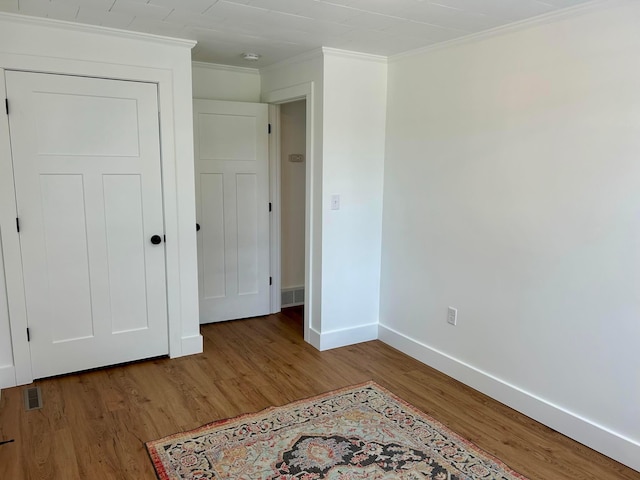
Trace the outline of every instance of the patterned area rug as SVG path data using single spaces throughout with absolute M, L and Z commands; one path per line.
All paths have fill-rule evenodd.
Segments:
M 376 480 L 399 479 L 409 480 L 526 479 L 428 416 L 373 382 L 335 391 L 280 407 L 272 407 L 260 412 L 220 421 L 146 444 L 159 479 L 310 480 L 320 479 L 343 480 Z

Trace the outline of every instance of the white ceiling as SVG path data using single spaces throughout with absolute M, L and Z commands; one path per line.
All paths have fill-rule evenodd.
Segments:
M 0 0 L 0 11 L 64 20 L 197 40 L 193 53 L 193 60 L 239 66 L 261 67 L 322 46 L 387 56 L 454 39 L 588 2 L 590 0 Z M 240 57 L 243 52 L 255 52 L 262 56 L 258 62 L 248 63 Z

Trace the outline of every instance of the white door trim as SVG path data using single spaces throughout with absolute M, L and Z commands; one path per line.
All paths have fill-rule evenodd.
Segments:
M 281 188 L 281 166 L 280 157 L 281 153 L 280 130 L 280 105 L 270 104 L 268 108 L 268 119 L 270 127 L 269 144 L 269 161 L 270 201 L 272 207 L 270 221 L 270 273 L 273 281 L 271 291 L 271 314 L 281 312 L 281 212 L 280 208 L 281 204 L 281 198 L 280 194 Z
M 261 101 L 277 106 L 274 110 L 270 110 L 270 120 L 278 120 L 272 122 L 272 136 L 275 140 L 274 150 L 270 147 L 271 187 L 271 200 L 276 214 L 271 217 L 271 270 L 273 279 L 272 302 L 272 309 L 274 313 L 280 311 L 281 274 L 280 253 L 281 242 L 280 235 L 280 180 L 279 157 L 280 153 L 279 110 L 278 105 L 299 100 L 306 100 L 306 138 L 305 208 L 305 293 L 304 316 L 304 340 L 319 348 L 312 340 L 310 327 L 313 323 L 313 315 L 316 299 L 314 294 L 313 273 L 315 269 L 321 267 L 314 264 L 312 254 L 315 247 L 313 239 L 314 210 L 313 206 L 314 138 L 314 82 L 307 82 L 301 84 L 263 93 Z M 273 300 L 275 294 L 277 299 Z
M 14 176 L 10 145 L 9 124 L 8 115 L 3 115 L 4 119 L 0 123 L 0 144 L 2 151 L 0 157 L 0 239 L 2 243 L 1 249 L 4 261 L 4 270 L 7 300 L 12 343 L 15 379 L 15 384 L 31 383 L 32 379 L 30 351 L 26 333 L 27 329 L 26 303 L 19 237 L 16 227 L 17 210 L 14 183 Z M 0 92 L 6 95 L 5 70 L 0 68 Z

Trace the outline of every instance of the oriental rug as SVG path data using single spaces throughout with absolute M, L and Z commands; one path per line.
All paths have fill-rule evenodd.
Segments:
M 512 480 L 525 478 L 422 412 L 373 382 L 345 388 L 279 407 L 271 407 L 260 412 L 215 422 L 191 431 L 180 433 L 146 444 L 158 477 L 162 480 L 230 479 L 239 480 L 358 480 L 362 479 L 377 480 L 397 479 L 406 480 L 466 480 L 471 479 Z

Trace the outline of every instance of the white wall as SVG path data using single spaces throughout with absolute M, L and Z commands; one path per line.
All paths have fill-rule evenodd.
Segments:
M 281 105 L 280 114 L 280 129 L 281 141 L 280 145 L 281 199 L 280 205 L 281 215 L 281 283 L 283 289 L 304 286 L 305 280 L 305 174 L 306 161 L 298 163 L 289 161 L 289 154 L 300 154 L 305 155 L 306 143 L 306 101 L 297 101 Z
M 323 171 L 322 308 L 322 332 L 328 347 L 377 338 L 382 220 L 382 208 L 387 82 L 387 62 L 379 57 L 349 54 L 325 48 L 324 63 Z M 331 195 L 340 195 L 340 210 L 330 210 Z
M 619 7 L 586 11 L 583 15 L 532 26 L 506 34 L 398 59 L 390 64 L 384 199 L 380 338 L 566 434 L 640 470 L 640 248 L 640 6 L 630 3 Z M 447 306 L 459 308 L 458 326 L 446 323 Z
M 254 102 L 260 102 L 260 76 L 259 69 L 234 67 L 200 62 L 192 62 L 192 76 L 193 98 L 233 101 Z
M 311 201 L 311 286 L 307 285 L 307 299 L 312 296 L 311 343 L 322 350 L 373 339 L 377 337 L 382 206 L 382 176 L 383 172 L 387 65 L 383 58 L 324 48 L 317 52 L 261 70 L 263 99 L 272 92 L 310 82 L 314 84 L 313 111 L 313 159 L 307 166 L 312 177 L 310 197 Z M 342 205 L 339 211 L 330 210 L 330 201 L 333 194 L 340 194 Z
M 4 91 L 4 69 L 26 70 L 150 82 L 158 84 L 160 116 L 166 244 L 167 292 L 169 327 L 169 353 L 173 357 L 202 351 L 202 338 L 199 332 L 198 314 L 193 151 L 191 73 L 190 50 L 194 43 L 154 36 L 14 15 L 2 14 L 0 18 L 0 91 Z M 32 380 L 26 331 L 27 323 L 21 277 L 20 250 L 15 224 L 16 206 L 13 191 L 11 160 L 8 137 L 8 124 L 5 116 L 0 122 L 0 227 L 11 328 L 11 332 L 7 330 L 7 323 L 0 312 L 0 361 L 10 357 L 4 340 L 11 334 L 15 374 L 11 385 L 27 383 Z

